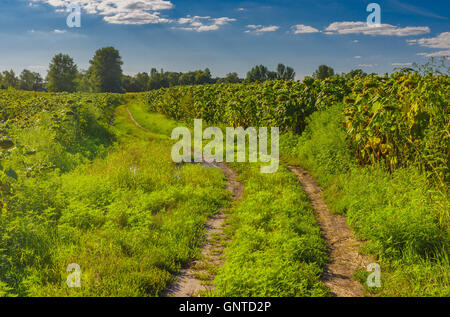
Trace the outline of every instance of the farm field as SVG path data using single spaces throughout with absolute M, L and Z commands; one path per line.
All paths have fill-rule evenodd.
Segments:
M 327 268 L 333 260 L 327 249 L 328 242 L 318 221 L 316 211 L 296 176 L 287 166 L 301 166 L 316 178 L 323 191 L 323 197 L 332 213 L 343 216 L 354 235 L 364 246 L 357 252 L 372 257 L 381 267 L 381 287 L 369 288 L 365 282 L 369 273 L 364 266 L 351 275 L 366 296 L 450 296 L 448 169 L 450 79 L 447 75 L 396 72 L 389 76 L 333 77 L 323 80 L 308 78 L 303 81 L 269 81 L 262 83 L 221 84 L 165 88 L 137 94 L 39 93 L 0 89 L 0 131 L 1 135 L 0 296 L 163 296 L 178 278 L 180 271 L 202 257 L 205 244 L 218 252 L 219 263 L 204 261 L 201 272 L 195 276 L 203 285 L 214 286 L 200 292 L 201 296 L 293 297 L 334 295 L 325 284 Z M 259 163 L 229 163 L 243 189 L 242 197 L 234 200 L 226 187 L 227 179 L 222 169 L 202 164 L 174 164 L 171 158 L 171 131 L 178 126 L 193 127 L 193 119 L 204 119 L 205 126 L 280 127 L 281 166 L 275 174 L 260 174 Z M 207 220 L 221 212 L 225 215 L 224 225 L 217 236 L 207 240 Z M 82 287 L 67 288 L 67 266 L 73 262 L 80 266 Z
M 117 312 L 124 305 L 126 315 L 140 306 L 148 313 L 218 316 L 254 312 L 284 316 L 303 313 L 308 305 L 313 311 L 342 309 L 345 314 L 370 310 L 384 311 L 381 304 L 394 303 L 413 308 L 422 304 L 443 305 L 450 296 L 450 1 L 388 0 L 383 1 L 287 0 L 2 0 L 0 8 L 0 307 L 15 306 L 13 310 L 49 304 L 46 314 L 61 303 L 78 310 L 84 304 L 100 304 Z
M 24 130 L 16 135 L 14 123 L 8 131 L 18 145 L 3 161 L 2 184 L 3 209 L 1 217 L 1 265 L 2 295 L 10 296 L 155 296 L 161 293 L 173 279 L 181 264 L 196 256 L 201 242 L 204 221 L 228 200 L 221 172 L 191 165 L 176 169 L 170 158 L 170 142 L 162 135 L 142 132 L 131 121 L 124 107 L 119 107 L 122 97 L 112 96 L 114 103 L 110 105 L 112 117 L 105 121 L 96 116 L 95 110 L 102 105 L 92 101 L 92 111 L 79 116 L 71 116 L 69 121 L 62 123 L 70 132 L 64 135 L 73 139 L 69 145 L 55 138 L 55 133 L 47 122 L 53 122 L 55 113 L 64 115 L 72 106 L 84 108 L 78 101 L 78 95 L 65 95 L 58 112 L 51 110 L 49 121 L 33 117 L 29 118 L 31 131 Z M 83 270 L 82 288 L 68 288 L 66 284 L 66 268 L 69 263 L 77 263 Z M 97 140 L 82 123 L 87 117 L 100 126 L 105 133 L 103 139 Z M 29 156 L 19 154 L 20 141 L 33 148 L 34 154 Z M 39 173 L 31 174 L 30 166 L 52 166 L 53 168 L 39 169 Z M 37 97 L 45 102 L 51 95 L 41 94 Z M 65 167 L 66 155 L 74 165 Z M 90 145 L 89 152 L 83 148 L 84 144 Z M 8 93 L 2 98 L 11 97 Z
M 280 138 L 282 155 L 284 163 L 303 166 L 312 172 L 324 189 L 324 196 L 332 212 L 346 216 L 348 223 L 359 239 L 367 242 L 361 251 L 376 257 L 381 265 L 384 280 L 383 287 L 367 289 L 368 294 L 379 296 L 449 296 L 449 263 L 448 258 L 449 230 L 448 177 L 449 85 L 448 76 L 399 72 L 388 76 L 370 76 L 348 80 L 339 77 L 318 81 L 307 79 L 303 83 L 285 82 L 267 82 L 263 84 L 219 85 L 172 88 L 151 92 L 144 95 L 150 111 L 158 111 L 174 118 L 198 118 L 231 126 L 277 125 L 285 132 Z M 355 277 L 364 285 L 368 273 L 362 270 L 355 272 Z

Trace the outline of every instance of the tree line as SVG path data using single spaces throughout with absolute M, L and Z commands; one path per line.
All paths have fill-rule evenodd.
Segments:
M 184 73 L 180 72 L 167 72 L 162 69 L 158 71 L 155 67 L 151 69 L 149 73 L 143 72 L 139 73 L 134 76 L 124 75 L 122 69 L 123 63 L 119 51 L 112 47 L 105 47 L 96 51 L 88 69 L 79 71 L 77 66 L 69 55 L 63 54 L 56 55 L 50 63 L 48 72 L 45 79 L 38 73 L 24 69 L 18 77 L 12 70 L 0 73 L 0 89 L 6 89 L 10 87 L 23 90 L 58 92 L 112 92 L 116 93 L 131 92 L 140 92 L 176 86 L 197 85 L 220 83 L 262 82 L 270 80 L 295 80 L 295 72 L 293 68 L 280 63 L 274 71 L 269 70 L 265 65 L 254 66 L 247 74 L 245 79 L 239 77 L 236 72 L 232 72 L 223 77 L 213 78 L 209 69 L 192 71 Z M 324 79 L 335 75 L 333 68 L 322 64 L 312 76 L 317 79 Z M 346 76 L 367 75 L 361 70 L 354 70 Z
M 6 89 L 10 87 L 23 90 L 29 90 L 40 91 L 44 90 L 45 85 L 44 81 L 42 77 L 39 73 L 30 71 L 25 69 L 21 74 L 17 77 L 13 70 L 7 71 L 0 73 L 0 89 Z

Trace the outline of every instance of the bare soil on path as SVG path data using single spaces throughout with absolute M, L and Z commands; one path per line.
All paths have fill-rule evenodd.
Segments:
M 363 243 L 355 238 L 353 233 L 348 225 L 344 216 L 331 214 L 322 197 L 322 190 L 315 180 L 306 170 L 296 166 L 289 166 L 289 170 L 296 174 L 303 188 L 310 200 L 323 235 L 327 243 L 329 255 L 331 260 L 324 272 L 322 280 L 333 296 L 340 297 L 364 297 L 364 290 L 361 284 L 352 277 L 357 269 L 365 269 L 368 264 L 376 262 L 371 256 L 362 255 L 358 252 Z M 201 296 L 201 292 L 214 291 L 213 278 L 205 268 L 220 267 L 224 261 L 221 256 L 223 252 L 223 232 L 227 216 L 221 211 L 206 221 L 206 242 L 202 247 L 201 258 L 190 263 L 188 267 L 181 269 L 174 284 L 169 287 L 163 295 L 169 297 L 192 297 Z M 211 168 L 220 168 L 227 178 L 227 188 L 233 195 L 233 200 L 238 201 L 243 195 L 243 185 L 238 181 L 235 172 L 224 163 L 212 163 L 202 162 L 203 166 Z M 145 131 L 149 131 L 137 122 L 128 108 L 126 108 L 134 124 Z
M 200 296 L 202 291 L 213 291 L 215 287 L 212 282 L 213 277 L 208 274 L 206 267 L 220 267 L 224 261 L 221 256 L 224 248 L 221 242 L 224 236 L 223 232 L 227 216 L 221 211 L 209 218 L 205 225 L 206 233 L 206 242 L 202 247 L 201 258 L 190 263 L 188 267 L 181 269 L 176 281 L 166 290 L 163 296 L 170 297 L 193 297 Z M 227 179 L 227 189 L 233 196 L 234 201 L 240 200 L 244 190 L 243 186 L 237 179 L 236 173 L 224 163 L 207 163 L 205 160 L 202 165 L 208 168 L 220 168 L 224 173 Z M 133 116 L 127 106 L 127 111 L 131 119 L 136 126 L 145 131 L 150 132 L 149 130 L 139 124 Z M 203 282 L 209 279 L 209 283 Z
M 206 230 L 206 242 L 202 247 L 202 254 L 200 259 L 194 261 L 186 268 L 181 269 L 179 274 L 175 283 L 170 286 L 164 295 L 168 297 L 200 297 L 202 292 L 210 292 L 215 290 L 215 286 L 212 282 L 214 277 L 209 274 L 205 268 L 220 267 L 224 261 L 222 257 L 224 247 L 222 243 L 224 236 L 223 232 L 227 216 L 221 211 L 208 220 L 205 226 Z M 233 195 L 233 200 L 236 201 L 242 197 L 243 191 L 243 185 L 237 179 L 235 172 L 224 163 L 204 163 L 205 166 L 220 168 L 224 173 L 227 178 L 227 188 Z
M 368 264 L 376 262 L 373 258 L 359 254 L 359 250 L 363 243 L 355 239 L 353 232 L 348 225 L 344 216 L 338 215 L 332 215 L 322 197 L 322 191 L 312 176 L 305 170 L 299 167 L 290 166 L 289 169 L 296 174 L 304 190 L 307 194 L 310 200 L 323 235 L 326 240 L 331 261 L 325 270 L 322 281 L 329 288 L 332 295 L 338 297 L 360 297 L 364 296 L 364 291 L 362 285 L 357 281 L 353 277 L 354 272 L 359 269 L 366 269 Z

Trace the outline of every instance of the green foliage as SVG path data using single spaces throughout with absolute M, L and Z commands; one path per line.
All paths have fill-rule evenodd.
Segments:
M 175 72 L 166 72 L 162 69 L 159 73 L 158 69 L 152 68 L 149 74 L 145 73 L 140 73 L 133 77 L 131 76 L 123 76 L 123 87 L 126 92 L 141 92 L 163 88 L 186 85 L 199 85 L 219 83 L 238 83 L 242 82 L 237 73 L 229 73 L 223 78 L 213 78 L 209 69 L 186 72 L 187 73 Z M 288 69 L 287 74 L 291 74 Z
M 91 82 L 91 75 L 89 71 L 82 71 L 77 73 L 76 83 L 78 92 L 92 92 L 93 90 L 93 86 Z
M 301 137 L 291 133 L 284 135 L 280 140 L 280 152 L 291 157 L 298 157 L 298 161 L 306 168 L 315 172 L 315 176 L 324 178 L 328 175 L 346 174 L 356 161 L 352 156 L 348 148 L 347 134 L 342 128 L 342 105 L 337 104 L 326 111 L 316 112 L 309 117 L 307 121 L 307 126 Z M 326 182 L 326 179 L 321 180 Z
M 277 69 L 277 79 L 280 80 L 294 80 L 295 78 L 295 73 L 293 68 L 291 67 L 287 67 L 283 64 L 278 64 Z
M 447 75 L 427 75 L 395 73 L 390 76 L 381 77 L 373 75 L 362 77 L 358 76 L 345 78 L 338 76 L 321 80 L 305 79 L 303 83 L 288 81 L 268 81 L 263 83 L 225 84 L 168 88 L 150 92 L 143 95 L 150 111 L 159 112 L 177 120 L 189 120 L 201 118 L 210 123 L 222 123 L 228 126 L 278 126 L 282 131 L 300 133 L 306 128 L 306 118 L 318 110 L 326 109 L 344 101 L 345 107 L 341 110 L 345 115 L 337 125 L 346 124 L 347 132 L 340 133 L 342 142 L 350 144 L 359 163 L 369 165 L 383 161 L 391 172 L 398 167 L 416 166 L 432 180 L 443 186 L 448 183 L 449 171 L 447 162 L 449 158 L 448 142 L 449 120 L 449 79 Z M 333 142 L 328 142 L 327 151 L 333 151 Z
M 223 78 L 219 78 L 217 81 L 217 83 L 227 83 L 231 84 L 240 83 L 243 81 L 239 78 L 239 75 L 235 72 L 231 72 L 233 73 L 229 73 Z
M 180 87 L 175 87 L 149 92 L 143 95 L 144 102 L 148 105 L 148 109 L 153 112 L 159 112 L 177 120 L 189 120 L 201 118 L 210 123 L 222 123 L 228 126 L 239 126 L 243 127 L 254 126 L 278 126 L 281 130 L 288 131 L 301 132 L 305 127 L 305 119 L 316 110 L 343 100 L 348 89 L 343 78 L 335 77 L 324 81 L 307 81 L 303 83 L 291 81 L 269 81 L 264 83 L 226 84 Z
M 293 67 L 287 67 L 283 64 L 278 64 L 276 71 L 269 71 L 267 67 L 263 65 L 256 66 L 250 70 L 247 74 L 246 82 L 263 82 L 271 80 L 287 80 L 287 81 L 295 79 L 295 73 Z
M 157 296 L 165 289 L 182 264 L 187 262 L 198 255 L 198 249 L 202 241 L 204 229 L 203 225 L 207 217 L 218 208 L 226 196 L 223 177 L 219 171 L 205 169 L 199 166 L 188 166 L 175 170 L 167 153 L 167 148 L 158 141 L 147 143 L 134 143 L 109 155 L 106 159 L 95 162 L 93 166 L 63 176 L 60 188 L 57 193 L 55 205 L 60 206 L 61 214 L 57 222 L 59 247 L 52 258 L 55 264 L 45 270 L 36 274 L 34 278 L 42 281 L 43 286 L 30 289 L 31 295 L 96 296 Z M 65 281 L 65 266 L 73 261 L 82 267 L 82 288 L 78 290 L 65 287 L 59 281 Z
M 73 59 L 69 55 L 57 54 L 52 60 L 49 66 L 49 71 L 47 75 L 47 90 L 51 92 L 74 92 L 76 89 L 76 85 L 77 67 L 74 63 Z
M 14 88 L 19 88 L 19 80 L 16 76 L 13 70 L 9 70 L 11 71 L 5 71 L 1 74 L 0 75 L 0 87 L 1 89 Z
M 14 148 L 1 153 L 0 157 L 7 158 L 8 157 L 24 170 L 27 175 L 39 174 L 44 170 L 50 170 L 56 168 L 66 171 L 85 159 L 91 159 L 103 151 L 105 147 L 112 143 L 114 138 L 110 131 L 109 125 L 112 121 L 115 108 L 122 98 L 118 95 L 52 94 L 10 91 L 0 92 L 0 102 L 5 105 L 0 112 L 0 136 L 14 143 Z
M 20 89 L 24 90 L 33 91 L 41 91 L 44 89 L 44 85 L 43 80 L 40 74 L 35 72 L 31 72 L 31 71 L 24 69 L 26 70 L 23 70 L 20 76 Z
M 448 197 L 429 185 L 426 176 L 413 167 L 396 169 L 391 173 L 378 164 L 358 168 L 357 161 L 348 145 L 348 136 L 342 125 L 343 118 L 342 111 L 345 105 L 337 105 L 326 110 L 314 113 L 308 121 L 308 126 L 301 138 L 292 134 L 281 137 L 281 153 L 293 160 L 299 161 L 302 165 L 311 170 L 325 189 L 324 195 L 332 211 L 346 215 L 348 222 L 359 238 L 368 241 L 365 250 L 379 257 L 382 267 L 383 287 L 378 293 L 391 296 L 448 296 L 450 292 L 448 285 L 450 267 L 448 262 L 450 219 L 448 211 Z
M 90 77 L 90 84 L 91 82 L 93 92 L 111 92 L 115 93 L 122 92 L 122 61 L 119 52 L 112 47 L 106 47 L 96 51 L 95 55 L 90 62 L 90 67 L 89 71 Z
M 2 73 L 0 73 L 0 89 L 6 89 L 10 88 L 26 90 L 31 91 L 40 91 L 44 90 L 44 83 L 43 79 L 39 73 L 29 71 L 29 70 L 24 69 L 20 75 L 18 79 L 14 72 L 15 71 L 5 71 Z
M 335 75 L 334 69 L 333 68 L 326 65 L 320 65 L 313 75 L 313 78 L 321 80 L 323 80 L 327 78 L 332 77 Z
M 400 166 L 416 166 L 443 186 L 449 179 L 449 144 L 450 114 L 448 102 L 450 98 L 450 78 L 445 75 L 431 75 L 421 76 L 416 73 L 406 73 L 399 72 L 389 76 L 381 77 L 372 75 L 354 82 L 352 92 L 345 100 L 345 119 L 348 135 L 351 137 L 355 155 L 361 164 L 372 164 L 382 161 L 390 171 Z
M 355 70 L 351 70 L 349 73 L 345 74 L 345 77 L 351 79 L 355 78 L 356 77 L 363 77 L 367 76 L 367 72 L 366 74 L 362 69 L 353 69 Z
M 137 91 L 144 91 L 148 90 L 149 80 L 150 79 L 147 73 L 138 73 L 135 77 L 136 92 Z
M 326 252 L 326 247 L 307 197 L 294 175 L 282 167 L 276 174 L 261 174 L 258 166 L 244 165 L 235 165 L 245 186 L 244 198 L 230 214 L 230 237 L 231 241 L 225 254 L 226 261 L 215 280 L 217 287 L 216 295 L 221 296 L 242 297 L 287 296 L 291 297 L 300 296 L 326 296 L 327 292 L 320 280 L 327 259 Z
M 200 117 L 210 124 L 232 126 L 279 126 L 284 133 L 280 141 L 282 154 L 288 159 L 310 169 L 325 189 L 324 194 L 333 212 L 344 214 L 358 237 L 368 242 L 363 250 L 377 256 L 382 268 L 382 288 L 374 293 L 384 296 L 449 296 L 449 266 L 448 149 L 448 75 L 425 68 L 417 73 L 407 70 L 387 76 L 339 76 L 318 80 L 308 77 L 301 83 L 292 81 L 267 81 L 263 83 L 223 84 L 165 88 L 138 95 L 129 95 L 129 107 L 137 121 L 150 131 L 145 132 L 134 125 L 128 115 L 122 96 L 111 94 L 60 94 L 10 91 L 0 91 L 0 296 L 158 296 L 170 284 L 182 265 L 198 257 L 206 219 L 223 206 L 229 198 L 222 172 L 197 165 L 174 165 L 170 158 L 170 131 L 179 124 L 169 118 L 189 122 Z M 296 177 L 283 168 L 274 175 L 261 175 L 257 166 L 235 164 L 246 187 L 242 202 L 230 211 L 229 243 L 224 267 L 218 270 L 216 296 L 326 296 L 327 291 L 319 280 L 326 262 L 326 249 L 312 211 Z M 139 84 L 171 86 L 180 80 L 180 73 L 155 72 L 139 75 Z M 66 288 L 67 266 L 72 262 L 82 266 L 82 289 Z M 77 86 L 89 89 L 91 80 L 102 82 L 92 69 L 78 76 Z M 182 82 L 208 82 L 208 74 L 187 74 Z M 107 56 L 115 56 L 116 73 L 120 67 L 119 54 L 98 54 L 98 65 L 106 65 Z M 282 77 L 292 72 L 280 66 L 277 76 Z M 11 83 L 11 74 L 3 74 L 0 81 Z M 363 281 L 365 272 L 357 272 L 356 277 Z M 28 82 L 29 73 L 24 73 L 24 82 Z
M 0 102 L 3 106 L 0 113 L 1 121 L 0 132 L 5 143 L 0 154 L 1 161 L 0 174 L 1 192 L 0 241 L 0 279 L 4 295 L 25 295 L 31 282 L 25 279 L 33 271 L 51 264 L 51 254 L 55 241 L 55 221 L 61 214 L 58 206 L 54 205 L 60 183 L 61 172 L 69 172 L 79 165 L 87 162 L 94 157 L 103 155 L 105 146 L 111 144 L 113 138 L 108 129 L 108 123 L 120 98 L 116 96 L 98 96 L 21 92 L 10 90 L 0 92 Z
M 307 198 L 295 176 L 284 169 L 273 175 L 261 174 L 258 166 L 235 164 L 234 167 L 245 187 L 244 199 L 229 213 L 231 225 L 227 233 L 230 243 L 225 255 L 226 261 L 223 268 L 213 268 L 218 274 L 216 281 L 217 292 L 209 295 L 221 296 L 326 296 L 327 292 L 320 280 L 326 260 L 326 248 Z M 129 104 L 129 108 L 137 121 L 157 135 L 169 136 L 176 123 L 157 113 L 145 113 L 138 104 Z
M 0 223 L 0 296 L 158 296 L 164 291 L 182 265 L 197 257 L 204 238 L 204 222 L 229 199 L 222 171 L 195 165 L 174 166 L 170 157 L 170 141 L 142 131 L 131 122 L 123 106 L 116 111 L 115 127 L 108 127 L 115 108 L 122 98 L 115 95 L 101 95 L 35 94 L 20 92 L 4 92 L 0 100 L 8 105 L 2 115 L 10 119 L 7 132 L 14 138 L 16 148 L 4 156 L 0 176 L 2 193 Z M 71 262 L 81 265 L 81 288 L 66 287 L 67 267 Z M 120 144 L 110 145 L 111 132 L 119 139 Z M 37 105 L 47 109 L 48 113 L 34 112 Z M 147 125 L 154 118 L 139 114 Z M 61 115 L 63 119 L 55 130 L 51 128 Z M 25 156 L 24 151 L 33 148 L 33 154 Z M 10 166 L 17 172 L 16 178 L 12 177 Z M 109 145 L 108 153 L 101 149 Z M 24 123 L 24 113 L 29 122 Z M 15 129 L 18 124 L 24 128 Z

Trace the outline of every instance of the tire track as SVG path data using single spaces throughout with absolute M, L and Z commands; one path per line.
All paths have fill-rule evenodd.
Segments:
M 210 280 L 210 285 L 203 285 L 201 276 L 208 275 L 204 267 L 220 267 L 224 262 L 221 256 L 223 252 L 223 247 L 220 242 L 224 236 L 223 232 L 227 218 L 222 209 L 216 214 L 208 219 L 205 225 L 206 233 L 206 243 L 202 246 L 201 259 L 193 261 L 187 268 L 181 269 L 174 284 L 173 284 L 164 292 L 163 296 L 168 297 L 194 297 L 199 296 L 202 291 L 213 291 L 215 287 Z M 233 201 L 240 200 L 244 190 L 243 186 L 237 179 L 236 173 L 224 163 L 208 163 L 203 159 L 202 165 L 209 168 L 218 168 L 223 171 L 227 179 L 226 189 L 233 195 Z M 147 132 L 151 131 L 140 125 L 133 116 L 128 107 L 127 111 L 134 124 L 141 129 Z
M 214 277 L 209 277 L 205 267 L 218 267 L 222 266 L 224 261 L 221 256 L 223 253 L 223 247 L 220 242 L 224 237 L 223 232 L 227 216 L 221 211 L 210 218 L 205 225 L 206 231 L 206 242 L 202 247 L 202 255 L 200 259 L 192 262 L 188 267 L 181 270 L 175 283 L 169 287 L 164 296 L 171 297 L 199 297 L 202 291 L 214 291 L 215 287 L 212 283 Z M 237 181 L 237 176 L 235 172 L 224 163 L 203 163 L 209 167 L 221 168 L 227 178 L 227 188 L 233 195 L 233 200 L 236 201 L 242 197 L 243 191 L 243 185 Z M 204 275 L 209 282 L 208 285 L 201 282 L 206 278 L 199 278 Z
M 355 239 L 353 232 L 348 225 L 344 216 L 338 215 L 332 215 L 322 197 L 322 191 L 312 176 L 305 170 L 299 167 L 289 165 L 289 169 L 296 174 L 304 190 L 307 194 L 310 200 L 323 235 L 326 240 L 331 261 L 325 270 L 322 281 L 330 290 L 332 295 L 338 297 L 360 297 L 364 296 L 364 291 L 362 285 L 353 278 L 354 272 L 358 269 L 366 269 L 368 264 L 376 262 L 372 257 L 359 254 L 358 250 L 364 244 Z

